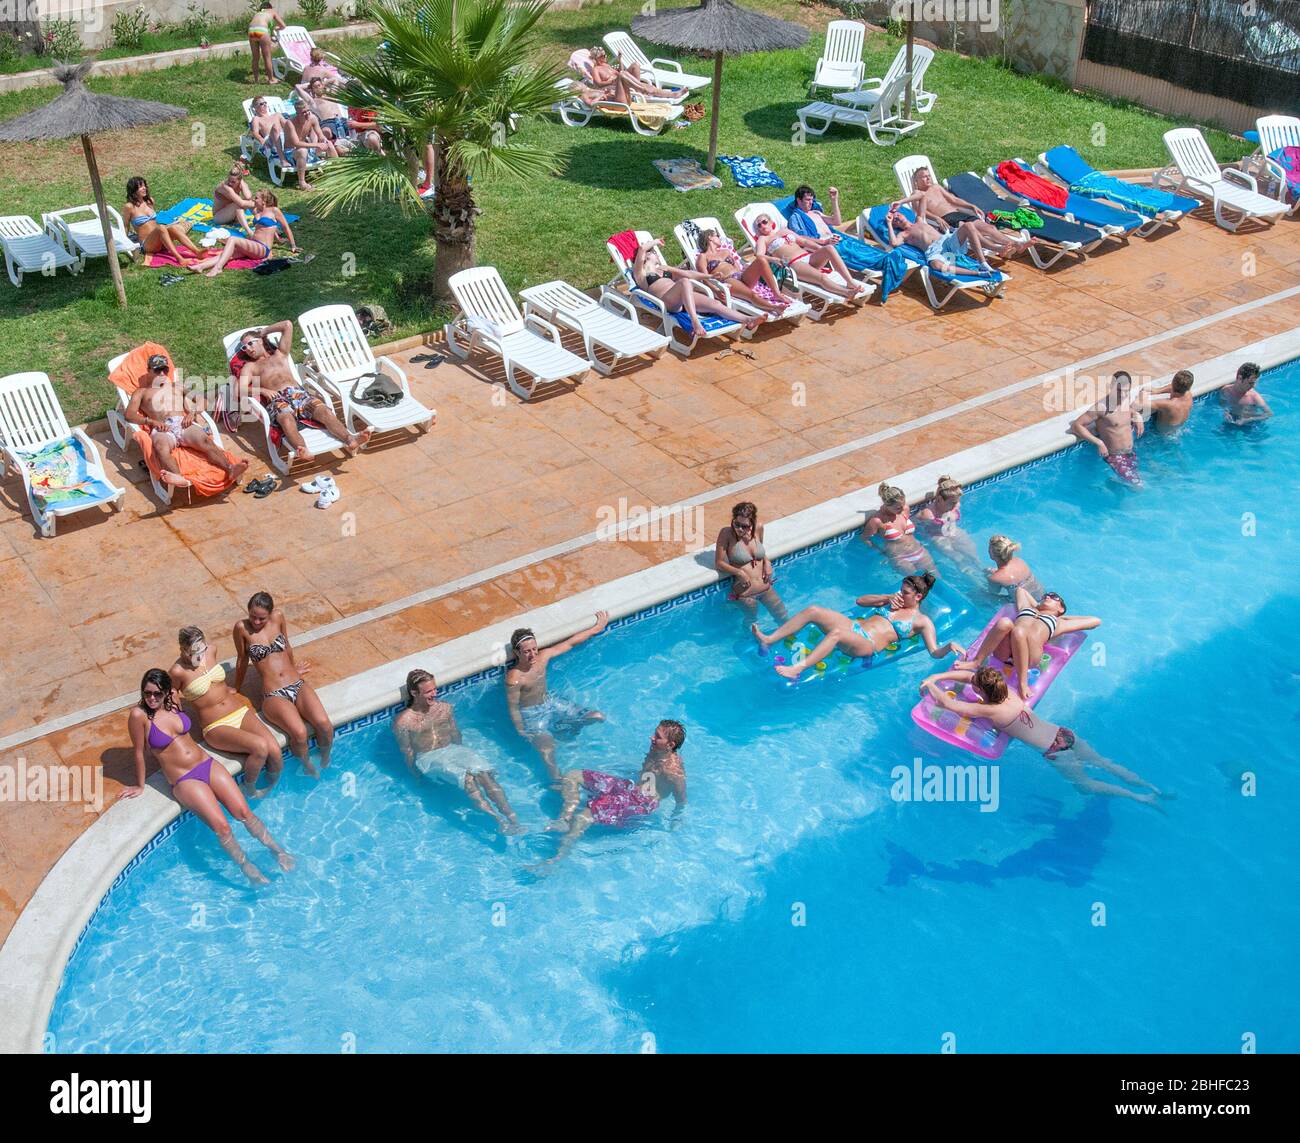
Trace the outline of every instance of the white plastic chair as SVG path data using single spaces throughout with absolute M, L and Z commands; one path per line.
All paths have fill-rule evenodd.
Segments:
M 842 103 L 814 102 L 798 109 L 796 114 L 805 135 L 822 136 L 835 123 L 865 129 L 875 145 L 893 145 L 900 138 L 913 134 L 923 126 L 924 122 L 918 119 L 905 119 L 902 114 L 902 100 L 906 90 L 907 76 L 902 73 L 876 93 L 870 105 L 859 106 Z
M 605 376 L 609 376 L 622 360 L 644 355 L 656 360 L 670 344 L 671 337 L 649 330 L 638 322 L 635 309 L 625 297 L 605 286 L 598 301 L 561 279 L 522 289 L 525 322 L 533 314 L 578 333 L 583 337 L 585 352 L 592 367 Z M 607 363 L 601 359 L 598 350 L 603 350 L 612 359 Z
M 21 474 L 30 510 L 42 536 L 49 538 L 55 536 L 58 517 L 107 503 L 119 511 L 125 491 L 109 481 L 95 445 L 81 428 L 70 429 L 47 373 L 27 371 L 0 379 L 0 445 L 7 467 Z M 112 491 L 109 496 L 50 504 L 43 509 L 39 506 L 32 486 L 25 456 L 46 446 L 76 438 L 85 450 L 88 474 L 107 484 Z
M 80 273 L 84 266 L 84 256 L 71 253 L 57 242 L 28 215 L 0 217 L 0 249 L 3 253 L 6 271 L 12 283 L 21 288 L 23 273 L 39 273 L 52 277 L 59 268 L 67 267 L 72 274 Z
M 711 82 L 711 77 L 684 72 L 679 62 L 663 58 L 649 59 L 627 32 L 616 31 L 604 35 L 603 40 L 611 56 L 627 67 L 637 63 L 643 79 L 662 87 L 684 87 L 694 91 L 707 87 Z
M 1270 225 L 1289 210 L 1287 204 L 1259 193 L 1256 180 L 1252 175 L 1234 168 L 1220 169 L 1201 131 L 1194 127 L 1169 130 L 1163 137 L 1173 165 L 1157 172 L 1152 178 L 1153 186 L 1170 185 L 1212 202 L 1216 224 L 1233 233 L 1247 220 L 1258 218 Z M 1235 219 L 1229 217 L 1229 211 L 1236 215 Z
M 287 45 L 302 44 L 310 51 L 318 46 L 307 28 L 297 25 L 287 25 L 274 34 L 280 53 L 272 61 L 272 73 L 277 80 L 285 80 L 290 74 L 301 75 L 305 66 L 287 52 Z M 325 56 L 337 65 L 338 57 L 332 53 L 325 52 Z
M 257 97 L 244 100 L 242 104 L 248 128 L 240 138 L 239 145 L 241 157 L 250 168 L 258 157 L 266 160 L 269 178 L 277 186 L 283 186 L 286 173 L 296 174 L 296 165 L 285 166 L 278 153 L 268 148 L 269 153 L 264 153 L 252 133 L 251 126 L 253 115 L 252 109 Z M 268 111 L 289 116 L 293 110 L 288 101 L 278 95 L 266 94 Z M 318 170 L 324 166 L 326 160 L 318 156 L 314 150 L 308 153 L 307 171 Z
M 1300 147 L 1300 118 L 1281 115 L 1269 115 L 1257 118 L 1256 127 L 1260 140 L 1260 169 L 1277 182 L 1277 197 L 1280 202 L 1286 203 L 1288 183 L 1286 173 L 1277 161 L 1268 156 L 1284 147 Z M 1294 214 L 1300 211 L 1300 195 L 1296 195 L 1296 202 L 1288 204 L 1288 212 Z
M 326 305 L 301 314 L 297 321 L 309 353 L 304 365 L 308 375 L 341 404 L 343 422 L 350 432 L 358 432 L 357 421 L 380 433 L 410 427 L 426 432 L 437 414 L 413 397 L 406 374 L 387 356 L 376 359 L 352 307 L 347 305 Z M 375 372 L 383 372 L 403 390 L 401 402 L 389 408 L 376 408 L 355 402 L 353 391 L 358 381 Z
M 852 91 L 861 87 L 864 72 L 863 49 L 866 28 L 861 22 L 849 20 L 837 20 L 829 23 L 822 57 L 818 58 L 809 90 Z
M 897 161 L 893 164 L 893 169 L 904 198 L 914 193 L 913 182 L 916 174 L 922 170 L 927 170 L 933 182 L 938 185 L 939 179 L 928 157 L 924 155 L 913 155 Z
M 906 45 L 900 48 L 883 77 L 869 78 L 852 91 L 835 93 L 832 98 L 837 102 L 865 109 L 879 102 L 883 91 L 906 72 Z M 937 94 L 924 90 L 924 77 L 934 57 L 934 50 L 928 46 L 914 43 L 912 72 L 913 110 L 919 114 L 928 114 L 933 108 L 937 100 Z
M 86 259 L 107 257 L 107 253 L 98 210 L 94 203 L 42 214 L 42 223 L 46 233 L 68 253 L 84 263 Z M 106 205 L 116 256 L 126 255 L 131 260 L 141 253 L 141 248 L 128 234 L 120 213 L 111 205 Z

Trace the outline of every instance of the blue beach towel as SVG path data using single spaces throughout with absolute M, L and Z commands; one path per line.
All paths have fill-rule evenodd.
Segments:
M 1201 206 L 1199 200 L 1132 183 L 1099 171 L 1086 162 L 1073 147 L 1062 145 L 1047 151 L 1044 156 L 1052 173 L 1067 184 L 1076 193 L 1089 198 L 1103 198 L 1135 211 L 1147 217 L 1154 217 L 1165 211 L 1189 212 Z
M 761 156 L 742 157 L 738 156 L 718 155 L 717 159 L 729 168 L 737 185 L 743 188 L 762 187 L 784 188 L 784 181 L 769 168 Z
M 833 232 L 842 237 L 835 248 L 849 269 L 859 273 L 870 271 L 882 274 L 878 288 L 880 304 L 885 304 L 889 295 L 899 287 L 910 268 L 906 256 L 897 250 L 880 248 L 865 242 L 853 235 L 832 227 Z M 794 232 L 806 237 L 818 237 L 817 225 L 808 214 L 795 206 L 793 196 L 788 196 L 773 203 L 783 214 Z M 814 200 L 814 208 L 819 211 L 823 210 L 819 201 Z
M 212 226 L 213 203 L 211 199 L 189 197 L 171 207 L 158 212 L 157 221 L 162 224 L 186 221 L 191 223 L 191 230 L 196 233 L 206 233 Z M 297 222 L 300 216 L 285 212 L 285 219 L 291 224 Z
M 960 254 L 956 261 L 960 271 L 954 274 L 929 268 L 929 274 L 939 281 L 960 282 L 1002 283 L 1004 275 L 998 270 L 985 271 L 980 268 L 977 262 L 964 254 Z M 872 232 L 881 243 L 887 244 L 890 240 L 886 218 L 890 204 L 881 204 L 870 208 L 868 215 L 868 224 Z M 893 248 L 894 252 L 900 252 L 909 263 L 919 266 L 929 267 L 924 252 L 909 244 L 905 243 Z M 908 221 L 915 221 L 915 215 L 909 208 L 900 206 L 899 211 Z

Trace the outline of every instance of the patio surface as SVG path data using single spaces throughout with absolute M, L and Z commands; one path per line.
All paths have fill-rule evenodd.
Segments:
M 426 370 L 399 354 L 417 397 L 439 410 L 436 427 L 333 466 L 343 498 L 326 513 L 291 485 L 262 501 L 240 494 L 161 511 L 132 454 L 122 454 L 103 430 L 95 434 L 113 479 L 128 488 L 120 514 L 86 512 L 62 522 L 53 541 L 38 537 L 16 479 L 0 485 L 0 584 L 11 628 L 0 658 L 0 763 L 103 765 L 106 809 L 131 774 L 122 710 L 74 723 L 68 716 L 133 694 L 144 669 L 173 662 L 180 625 L 203 626 L 223 656 L 233 655 L 230 630 L 253 591 L 269 590 L 284 609 L 314 685 L 324 685 L 710 543 L 736 499 L 754 499 L 766 521 L 1053 416 L 1037 377 L 1080 362 L 1079 373 L 1158 375 L 1300 325 L 1300 295 L 1271 297 L 1300 285 L 1300 220 L 1286 219 L 1270 230 L 1230 235 L 1198 217 L 1171 232 L 1044 272 L 1018 259 L 1006 297 L 989 304 L 958 299 L 936 316 L 910 281 L 887 305 L 782 332 L 778 326 L 741 345 L 752 357 L 701 347 L 688 362 L 669 354 L 525 403 L 495 384 L 501 376 L 483 357 Z M 96 818 L 79 805 L 0 803 L 0 941 L 53 863 Z M 601 508 L 662 505 L 708 496 L 703 535 L 695 542 L 588 542 L 536 561 L 527 556 L 593 532 Z M 798 461 L 1024 381 L 1025 388 L 812 464 Z M 229 445 L 255 460 L 249 476 L 267 470 L 250 436 Z M 362 615 L 418 593 L 433 597 L 373 619 Z M 313 629 L 341 622 L 343 629 L 308 640 Z M 477 582 L 443 594 L 434 590 L 467 577 Z M 1150 347 L 1113 351 L 1155 336 Z

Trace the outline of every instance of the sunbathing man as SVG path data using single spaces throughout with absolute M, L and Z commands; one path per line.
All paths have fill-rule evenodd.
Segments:
M 295 157 L 290 159 L 290 151 L 294 151 L 292 138 L 285 115 L 271 110 L 265 96 L 255 98 L 252 108 L 253 114 L 249 124 L 249 131 L 261 154 L 269 161 L 278 157 L 284 168 L 297 168 L 299 189 L 309 189 L 305 176 L 307 161 L 307 150 L 295 151 Z
M 913 194 L 900 202 L 911 207 L 918 216 L 934 220 L 941 219 L 946 229 L 954 229 L 967 222 L 992 255 L 1004 260 L 1020 254 L 1039 241 L 1032 237 L 1021 239 L 987 221 L 979 208 L 937 184 L 928 168 L 920 168 L 913 177 Z
M 246 181 L 247 171 L 243 164 L 237 163 L 230 168 L 225 179 L 214 189 L 212 225 L 234 224 L 242 225 L 243 212 L 253 208 L 253 195 Z
M 408 708 L 399 713 L 394 722 L 394 732 L 408 768 L 413 775 L 449 783 L 463 790 L 477 808 L 493 817 L 503 835 L 525 832 L 496 779 L 493 765 L 465 744 L 451 704 L 438 700 L 436 681 L 430 672 L 416 668 L 407 675 Z
M 552 780 L 559 782 L 562 774 L 555 760 L 555 734 L 576 732 L 589 723 L 605 720 L 601 712 L 584 708 L 548 693 L 546 672 L 549 662 L 603 631 L 608 623 L 608 613 L 599 610 L 594 625 L 551 647 L 540 648 L 533 632 L 527 628 L 516 629 L 509 642 L 517 659 L 505 674 L 508 713 L 516 731 L 536 748 Z
M 565 831 L 556 854 L 539 866 L 551 865 L 563 858 L 593 824 L 621 827 L 630 824 L 635 818 L 653 813 L 670 793 L 675 801 L 674 818 L 685 808 L 687 797 L 684 764 L 678 752 L 685 742 L 685 729 L 676 720 L 662 720 L 655 729 L 637 782 L 594 770 L 571 770 L 564 775 L 562 786 L 563 803 L 560 816 L 546 828 L 553 831 Z M 577 807 L 584 791 L 595 795 L 580 812 Z
M 1104 399 L 1083 413 L 1072 422 L 1069 430 L 1081 440 L 1091 443 L 1120 479 L 1134 487 L 1142 486 L 1135 449 L 1135 438 L 1141 436 L 1145 427 L 1140 413 L 1132 401 L 1132 380 L 1130 374 L 1121 370 L 1114 374 Z
M 340 152 L 326 135 L 319 120 L 306 100 L 299 100 L 289 105 L 293 114 L 286 117 L 286 136 L 303 163 L 309 162 L 313 151 L 323 158 L 336 158 Z
M 309 460 L 313 458 L 301 434 L 299 422 L 305 418 L 315 422 L 342 443 L 349 454 L 354 454 L 366 445 L 372 432 L 368 428 L 358 434 L 350 434 L 330 405 L 301 386 L 296 380 L 290 365 L 293 330 L 293 322 L 287 320 L 246 333 L 241 338 L 238 353 L 246 362 L 238 378 L 241 397 L 250 394 L 264 400 L 271 416 L 289 442 L 298 460 Z
M 1220 390 L 1220 399 L 1225 411 L 1225 417 L 1231 423 L 1240 425 L 1272 417 L 1272 411 L 1256 387 L 1260 374 L 1260 368 L 1257 364 L 1248 362 L 1239 367 L 1234 381 Z
M 1193 404 L 1191 392 L 1194 382 L 1194 375 L 1189 370 L 1181 370 L 1174 374 L 1169 385 L 1147 391 L 1146 397 L 1163 397 L 1167 399 L 1149 402 L 1153 420 L 1156 427 L 1163 430 L 1170 430 L 1181 426 L 1188 420 Z
M 334 100 L 329 93 L 325 80 L 318 77 L 296 88 L 300 106 L 307 106 L 324 133 L 333 144 L 338 153 L 347 153 L 359 142 L 376 153 L 383 153 L 379 133 L 372 129 L 365 129 L 357 133 L 360 138 L 354 137 L 352 124 L 347 107 Z
M 940 220 L 943 230 L 939 229 L 928 220 L 924 212 L 918 212 L 915 221 L 909 223 L 895 203 L 890 205 L 886 218 L 891 247 L 897 247 L 906 244 L 922 251 L 930 268 L 948 274 L 963 273 L 958 263 L 959 256 L 972 251 L 980 269 L 987 274 L 992 272 L 979 236 L 969 221 L 950 228 Z
M 125 414 L 127 421 L 150 429 L 153 449 L 161 467 L 160 478 L 164 484 L 176 487 L 189 487 L 191 482 L 181 474 L 174 450 L 183 446 L 197 451 L 225 471 L 232 485 L 239 480 L 248 467 L 248 461 L 232 462 L 225 452 L 216 446 L 208 429 L 198 418 L 204 407 L 203 399 L 197 393 L 188 400 L 180 385 L 171 375 L 171 364 L 163 354 L 154 354 L 147 360 L 148 378 L 140 383 L 130 398 Z

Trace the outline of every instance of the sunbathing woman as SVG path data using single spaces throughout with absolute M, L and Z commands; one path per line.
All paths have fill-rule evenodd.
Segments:
M 877 488 L 882 505 L 866 519 L 862 535 L 863 540 L 881 549 L 898 572 L 906 573 L 913 572 L 920 568 L 935 572 L 934 558 L 915 536 L 916 527 L 910 516 L 906 496 L 900 488 L 883 483 Z
M 192 271 L 211 277 L 218 276 L 232 258 L 252 259 L 260 262 L 268 259 L 279 232 L 282 229 L 292 252 L 296 253 L 298 249 L 291 229 L 278 205 L 278 200 L 272 192 L 259 190 L 253 198 L 253 226 L 247 237 L 234 235 L 227 239 L 221 252 L 188 267 Z M 239 221 L 248 229 L 241 216 Z
M 939 646 L 933 621 L 920 610 L 920 605 L 937 579 L 932 573 L 905 576 L 898 592 L 891 595 L 871 594 L 858 597 L 857 606 L 872 608 L 874 613 L 863 619 L 855 620 L 825 607 L 815 606 L 805 608 L 770 634 L 761 633 L 756 622 L 750 630 L 763 649 L 795 633 L 810 623 L 821 629 L 823 637 L 811 654 L 798 663 L 776 665 L 776 672 L 787 678 L 795 679 L 825 659 L 837 648 L 855 658 L 869 658 L 898 640 L 920 634 L 929 653 L 935 659 L 963 653 L 961 646 L 951 641 Z
M 190 626 L 179 631 L 180 655 L 169 671 L 172 685 L 193 708 L 198 717 L 205 743 L 219 750 L 246 755 L 244 786 L 250 797 L 259 799 L 274 788 L 282 773 L 283 759 L 279 743 L 248 702 L 227 684 L 225 667 L 221 664 L 199 628 Z M 268 783 L 261 791 L 254 789 L 263 768 L 267 769 Z
M 243 211 L 252 209 L 254 196 L 246 181 L 247 171 L 243 164 L 237 163 L 230 168 L 225 179 L 214 189 L 212 225 L 236 224 L 242 227 Z
M 748 618 L 753 621 L 757 614 L 757 603 L 761 602 L 779 624 L 788 618 L 785 604 L 772 586 L 775 576 L 763 542 L 763 526 L 758 523 L 756 506 L 751 502 L 740 502 L 733 509 L 730 525 L 719 530 L 715 548 L 715 567 L 719 573 L 733 575 L 733 587 L 728 599 L 739 603 Z
M 598 97 L 628 104 L 638 99 L 644 101 L 648 99 L 665 100 L 675 99 L 682 92 L 659 87 L 641 78 L 639 68 L 635 65 L 630 69 L 610 65 L 603 47 L 594 47 L 589 51 L 588 90 L 604 93 Z M 584 102 L 591 102 L 584 93 Z
M 1041 598 L 1044 593 L 1043 587 L 1025 560 L 1016 554 L 1022 548 L 1019 543 L 1004 535 L 993 535 L 988 542 L 988 552 L 996 566 L 985 571 L 990 590 L 999 595 L 1014 595 L 1017 589 L 1022 588 L 1035 598 Z
M 128 727 L 135 754 L 136 786 L 125 791 L 124 796 L 135 797 L 144 791 L 147 749 L 154 753 L 178 803 L 192 812 L 215 833 L 221 846 L 255 885 L 268 884 L 267 878 L 246 855 L 235 839 L 222 807 L 245 826 L 251 835 L 272 851 L 282 871 L 294 869 L 294 859 L 279 846 L 260 819 L 253 813 L 235 781 L 223 766 L 205 754 L 190 737 L 191 720 L 175 703 L 168 673 L 160 668 L 152 668 L 142 677 L 140 702 L 129 712 Z
M 252 83 L 256 84 L 259 79 L 259 63 L 262 64 L 267 82 L 275 82 L 272 60 L 272 28 L 283 29 L 286 25 L 269 0 L 262 0 L 259 9 L 252 15 L 247 31 L 247 35 L 252 55 Z
M 871 295 L 871 287 L 857 281 L 835 249 L 837 238 L 821 239 L 799 235 L 783 223 L 779 225 L 771 216 L 765 214 L 754 222 L 754 245 L 757 256 L 778 259 L 794 268 L 802 264 L 819 271 L 828 266 L 840 275 L 846 285 L 838 284 L 826 274 L 805 276 L 809 283 L 847 300 L 854 301 Z
M 200 248 L 189 235 L 185 225 L 178 223 L 163 224 L 156 221 L 157 208 L 150 194 L 146 180 L 136 175 L 128 180 L 126 190 L 126 202 L 123 212 L 124 219 L 145 252 L 149 254 L 164 252 L 182 263 L 184 258 L 176 246 L 177 241 L 184 246 L 188 254 L 200 255 Z
M 922 251 L 930 268 L 948 274 L 962 273 L 958 261 L 959 256 L 972 251 L 981 271 L 992 274 L 979 234 L 970 222 L 962 222 L 950 229 L 944 222 L 942 231 L 926 219 L 922 213 L 911 223 L 899 212 L 897 203 L 891 205 L 886 217 L 891 246 L 896 247 L 906 244 Z
M 699 233 L 699 253 L 696 258 L 695 270 L 726 284 L 733 295 L 743 298 L 768 313 L 777 316 L 782 315 L 792 300 L 783 295 L 766 257 L 755 257 L 747 264 L 728 239 L 717 231 L 706 229 Z
M 263 714 L 286 734 L 292 753 L 299 759 L 308 775 L 315 777 L 319 775 L 308 756 L 308 725 L 315 732 L 323 769 L 329 767 L 334 728 L 316 693 L 303 677 L 310 669 L 309 663 L 297 664 L 289 642 L 287 620 L 268 593 L 259 591 L 248 601 L 247 616 L 234 626 L 234 639 L 237 655 L 234 684 L 236 691 L 241 687 L 250 662 L 258 669 L 263 689 Z
M 1162 795 L 1160 790 L 1131 771 L 1103 757 L 1070 729 L 1048 721 L 1030 709 L 1020 697 L 1010 691 L 1001 672 L 991 666 L 973 670 L 958 668 L 928 677 L 921 685 L 921 693 L 930 695 L 938 705 L 963 717 L 988 719 L 996 729 L 1040 751 L 1059 773 L 1084 793 L 1131 798 L 1145 804 L 1154 804 Z M 1086 770 L 1090 765 L 1115 776 L 1132 786 L 1144 788 L 1151 792 L 1139 794 L 1120 786 L 1089 777 Z M 980 697 L 980 702 L 967 702 L 955 697 L 939 685 L 946 681 L 971 686 Z
M 698 290 L 692 283 L 696 281 L 707 281 L 709 276 L 694 270 L 669 267 L 661 254 L 663 239 L 654 239 L 638 247 L 632 267 L 632 274 L 637 286 L 659 298 L 670 313 L 685 311 L 691 320 L 693 332 L 700 337 L 706 332 L 699 320 L 699 313 L 711 314 L 742 325 L 747 329 L 753 329 L 767 319 L 761 316 L 748 316 L 730 308 L 715 298 L 708 290 Z
M 917 512 L 917 519 L 924 531 L 933 537 L 936 544 L 965 569 L 977 568 L 978 558 L 974 542 L 966 531 L 960 527 L 962 495 L 964 491 L 960 483 L 948 476 L 940 476 L 935 490 Z
M 1015 594 L 1017 613 L 1014 619 L 1005 616 L 995 623 L 983 641 L 970 656 L 954 664 L 955 669 L 973 671 L 981 666 L 991 653 L 1005 663 L 1013 663 L 1019 696 L 1026 700 L 1030 697 L 1029 670 L 1041 661 L 1046 643 L 1055 636 L 1097 628 L 1101 622 L 1099 618 L 1088 616 L 1065 617 L 1066 605 L 1056 592 L 1045 592 L 1038 601 L 1023 588 L 1017 588 Z

